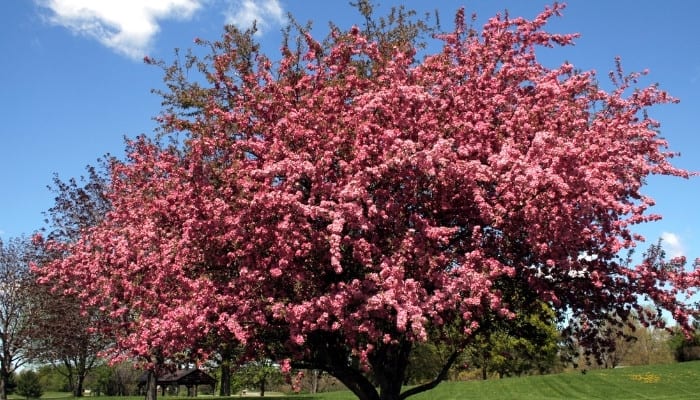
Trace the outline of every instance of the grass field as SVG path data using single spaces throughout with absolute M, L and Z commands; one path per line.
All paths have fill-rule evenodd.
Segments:
M 449 400 L 456 399 L 506 400 L 510 399 L 525 400 L 543 400 L 547 399 L 576 400 L 604 399 L 608 400 L 669 399 L 700 399 L 700 362 L 652 366 L 591 371 L 584 375 L 579 372 L 521 378 L 511 378 L 499 380 L 468 382 L 446 382 L 438 387 L 436 393 L 426 393 L 415 397 L 416 400 L 439 399 Z
M 636 400 L 640 399 L 655 400 L 681 400 L 700 399 L 700 361 L 683 363 L 589 371 L 586 375 L 576 372 L 551 375 L 464 382 L 444 382 L 433 390 L 410 398 L 417 400 L 542 400 L 590 400 L 594 399 L 613 400 Z M 307 400 L 355 400 L 351 392 L 342 391 L 312 395 L 297 395 L 282 397 L 274 397 L 274 399 Z M 47 393 L 41 400 L 67 399 L 66 394 Z M 141 400 L 142 397 L 119 398 L 93 397 L 85 400 L 120 400 L 124 399 Z M 179 400 L 184 398 L 166 397 L 170 400 Z M 234 396 L 230 399 L 237 399 L 241 397 Z
M 464 382 L 444 382 L 435 389 L 411 398 L 417 400 L 535 400 L 633 400 L 646 399 L 681 400 L 700 399 L 700 362 L 674 364 L 589 371 L 585 376 L 579 372 L 566 373 L 551 375 Z M 314 400 L 354 400 L 350 392 L 336 392 L 318 395 Z

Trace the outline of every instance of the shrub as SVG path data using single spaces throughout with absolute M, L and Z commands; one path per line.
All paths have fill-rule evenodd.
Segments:
M 29 399 L 35 399 L 39 398 L 43 394 L 43 390 L 40 382 L 38 374 L 31 370 L 27 370 L 19 374 L 17 378 L 17 382 L 16 393 Z

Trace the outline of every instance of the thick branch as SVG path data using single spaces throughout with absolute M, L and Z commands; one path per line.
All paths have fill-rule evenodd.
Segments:
M 434 388 L 441 382 L 447 378 L 448 373 L 450 369 L 461 353 L 461 350 L 452 353 L 445 364 L 440 372 L 434 380 L 425 384 L 418 386 L 412 388 L 404 392 L 400 395 L 399 399 L 405 399 L 413 395 L 426 391 L 430 390 Z
M 359 371 L 350 367 L 344 366 L 334 366 L 321 363 L 311 362 L 295 362 L 291 365 L 296 368 L 305 369 L 317 369 L 325 371 L 336 378 L 341 382 L 361 400 L 379 400 L 379 395 L 373 384 Z

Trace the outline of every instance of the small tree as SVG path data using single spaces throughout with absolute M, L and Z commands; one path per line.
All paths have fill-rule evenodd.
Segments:
M 27 362 L 27 352 L 29 342 L 27 332 L 33 325 L 31 309 L 34 299 L 31 295 L 34 290 L 34 282 L 29 269 L 30 263 L 36 260 L 37 250 L 27 238 L 14 238 L 6 242 L 0 241 L 0 399 L 6 400 L 13 373 Z
M 42 388 L 38 374 L 32 370 L 25 370 L 20 373 L 17 377 L 17 386 L 16 391 L 18 395 L 23 396 L 27 399 L 37 399 L 41 397 L 43 393 L 43 388 Z

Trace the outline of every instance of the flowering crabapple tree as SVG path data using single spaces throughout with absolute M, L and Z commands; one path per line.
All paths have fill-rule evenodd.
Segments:
M 494 320 L 514 318 L 510 288 L 532 295 L 578 323 L 571 330 L 582 339 L 595 337 L 599 326 L 626 318 L 645 297 L 686 325 L 692 313 L 679 295 L 697 285 L 697 275 L 679 262 L 629 265 L 617 255 L 637 242 L 634 226 L 660 217 L 646 212 L 654 201 L 641 192 L 645 178 L 652 174 L 686 177 L 690 174 L 673 166 L 656 122 L 645 113 L 650 106 L 676 101 L 656 86 L 636 88 L 637 74 L 625 75 L 618 63 L 609 92 L 600 87 L 594 72 L 578 72 L 570 62 L 550 69 L 537 62 L 537 48 L 571 45 L 577 35 L 548 33 L 543 26 L 564 7 L 555 4 L 531 20 L 498 15 L 476 32 L 458 10 L 454 31 L 436 36 L 440 49 L 418 60 L 415 35 L 393 42 L 366 29 L 334 30 L 322 44 L 301 28 L 301 47 L 284 46 L 280 60 L 274 63 L 260 52 L 251 35 L 229 27 L 220 42 L 203 42 L 212 54 L 166 68 L 167 106 L 161 117 L 161 134 L 174 139 L 166 144 L 141 137 L 128 143 L 126 159 L 111 166 L 110 209 L 105 219 L 64 250 L 68 255 L 37 270 L 55 289 L 77 293 L 86 307 L 98 307 L 111 318 L 103 328 L 116 336 L 115 357 L 138 356 L 157 364 L 186 350 L 191 357 L 207 359 L 213 351 L 211 335 L 235 341 L 252 353 L 280 361 L 283 371 L 294 367 L 327 370 L 363 400 L 402 399 L 437 386 L 466 343 Z M 415 345 L 424 341 L 449 342 L 456 349 L 433 381 L 401 392 L 407 361 Z M 207 80 L 188 81 L 186 71 L 196 67 Z M 655 315 L 646 315 L 644 323 L 657 323 Z

